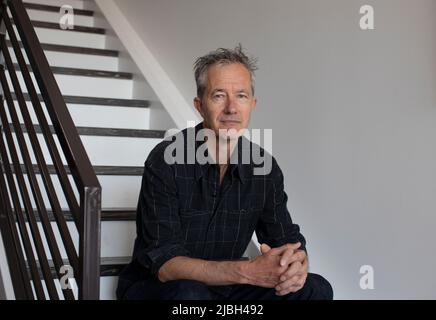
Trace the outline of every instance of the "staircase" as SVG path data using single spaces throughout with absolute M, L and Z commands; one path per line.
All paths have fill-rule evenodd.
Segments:
M 101 235 L 101 266 L 100 299 L 114 299 L 118 272 L 130 259 L 136 234 L 135 222 L 137 201 L 139 193 L 144 162 L 152 148 L 161 141 L 166 130 L 175 126 L 146 82 L 139 73 L 93 1 L 89 0 L 23 0 L 24 4 L 70 113 L 102 188 Z M 60 16 L 60 5 L 69 4 L 74 8 L 74 30 L 62 30 L 59 25 Z M 68 228 L 73 229 L 73 214 L 65 209 L 62 214 L 66 217 Z M 0 257 L 0 266 L 3 270 L 5 263 L 3 253 Z M 49 164 L 50 175 L 55 173 L 54 165 Z M 55 222 L 53 212 L 48 211 L 50 221 Z M 73 241 L 77 246 L 78 236 L 73 231 Z M 39 138 L 41 129 L 39 125 L 34 125 Z M 22 88 L 26 88 L 22 77 L 18 74 Z M 24 98 L 30 105 L 30 95 L 25 93 Z M 40 174 L 38 166 L 34 164 L 35 174 Z M 64 199 L 61 203 L 62 208 L 67 208 L 67 204 Z M 31 114 L 32 119 L 37 123 L 35 114 Z M 26 127 L 22 125 L 23 133 L 27 134 Z M 52 274 L 57 276 L 52 263 Z M 17 100 L 16 94 L 12 92 L 13 100 Z M 6 43 L 11 48 L 11 41 L 7 39 Z M 77 287 L 73 289 L 77 298 Z M 44 156 L 49 153 L 43 149 Z M 67 257 L 62 251 L 62 258 Z M 4 270 L 1 274 L 5 280 Z M 49 201 L 44 197 L 45 204 Z

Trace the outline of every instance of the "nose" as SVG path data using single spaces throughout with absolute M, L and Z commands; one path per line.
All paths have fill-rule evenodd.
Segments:
M 236 103 L 236 99 L 232 97 L 229 97 L 226 102 L 225 108 L 224 112 L 227 114 L 235 114 L 237 112 Z

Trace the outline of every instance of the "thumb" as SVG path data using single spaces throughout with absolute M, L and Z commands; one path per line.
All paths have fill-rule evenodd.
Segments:
M 262 245 L 261 243 L 260 250 L 262 254 L 264 254 L 271 250 L 271 246 L 270 248 L 267 244 L 263 243 Z

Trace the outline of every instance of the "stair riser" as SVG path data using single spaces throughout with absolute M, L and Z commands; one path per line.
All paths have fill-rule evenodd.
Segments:
M 103 56 L 97 55 L 81 54 L 62 52 L 50 51 L 46 50 L 45 54 L 49 63 L 51 66 L 68 67 L 74 68 L 93 69 L 103 70 L 110 71 L 118 71 L 118 58 L 116 57 Z M 12 48 L 9 48 L 13 62 L 17 64 L 17 60 L 14 53 Z M 29 64 L 29 62 L 25 53 L 24 49 L 22 49 L 22 53 L 25 58 L 26 63 Z
M 150 109 L 146 108 L 138 108 L 103 106 L 86 105 L 76 104 L 66 104 L 76 126 L 81 127 L 123 128 L 130 129 L 149 129 L 149 125 Z M 27 102 L 28 107 L 33 123 L 38 124 L 36 115 L 30 102 Z M 19 115 L 20 123 L 24 123 L 20 113 Z M 48 114 L 46 116 L 50 125 L 52 124 Z M 17 110 L 19 109 L 17 101 L 15 103 Z M 43 102 L 42 106 L 45 111 L 45 105 Z
M 64 45 L 86 47 L 90 48 L 105 49 L 106 35 L 102 34 L 95 34 L 68 30 L 40 28 L 38 26 L 35 30 L 39 40 L 42 43 L 47 43 Z M 7 35 L 6 39 L 9 39 L 9 35 Z M 16 30 L 16 34 L 18 34 Z
M 143 166 L 144 162 L 148 155 L 155 145 L 159 143 L 162 139 L 140 138 L 108 137 L 92 136 L 81 136 L 81 139 L 90 160 L 93 165 L 98 166 Z M 52 164 L 51 158 L 45 144 L 42 134 L 38 134 L 38 138 L 45 158 L 48 164 Z M 24 133 L 27 146 L 31 146 L 27 133 Z M 31 154 L 32 163 L 36 163 L 35 157 Z M 56 137 L 55 140 L 59 150 L 61 150 Z M 16 143 L 15 133 L 13 133 L 14 142 Z M 61 155 L 64 163 L 66 163 L 65 158 Z M 23 163 L 20 157 L 20 163 Z
M 118 283 L 118 277 L 101 277 L 100 280 L 100 300 L 116 300 L 116 296 L 115 294 Z M 73 279 L 72 282 L 72 288 L 74 295 L 77 300 L 78 294 L 78 292 L 76 283 Z M 55 285 L 59 296 L 62 297 L 61 288 L 59 281 L 60 280 L 55 280 Z M 42 281 L 44 287 L 45 289 L 45 281 Z M 47 297 L 48 297 L 46 290 L 44 290 Z
M 138 176 L 98 176 L 98 179 L 102 188 L 102 208 L 136 208 L 142 177 Z M 52 178 L 53 184 L 58 195 L 59 201 L 62 208 L 68 208 L 67 202 L 65 201 L 62 190 L 57 178 L 53 174 Z M 50 208 L 50 203 L 47 196 L 43 194 L 43 201 L 47 208 Z M 43 180 L 39 174 L 37 178 L 40 188 L 44 190 Z M 33 208 L 37 208 L 35 202 L 31 198 L 31 204 Z M 29 192 L 31 192 L 30 185 L 26 182 L 27 187 Z M 71 176 L 69 177 L 72 184 L 74 187 L 74 182 Z M 76 191 L 76 197 L 78 197 L 78 193 Z
M 132 256 L 134 240 L 136 236 L 135 221 L 124 221 L 122 222 L 103 222 L 101 225 L 101 257 L 119 257 Z M 56 222 L 52 222 L 51 225 L 63 259 L 68 258 L 63 247 L 59 232 L 57 227 Z M 77 251 L 79 240 L 78 233 L 74 222 L 66 222 L 74 244 Z M 48 259 L 51 260 L 51 255 L 48 246 L 44 246 Z M 41 235 L 43 235 L 44 231 L 41 223 L 38 222 L 38 227 Z M 28 223 L 25 224 L 27 225 L 30 235 L 30 227 Z M 35 214 L 39 214 L 36 211 Z
M 118 283 L 118 277 L 101 277 L 100 280 L 100 300 L 116 300 L 116 294 L 115 294 Z
M 44 11 L 40 10 L 26 9 L 27 12 L 31 20 L 38 21 L 44 21 L 48 22 L 59 23 L 62 17 L 63 17 L 63 13 L 57 12 Z M 75 14 L 73 17 L 73 25 L 93 27 L 94 25 L 94 18 L 90 16 L 87 16 Z
M 97 97 L 114 98 L 127 99 L 131 98 L 133 81 L 124 79 L 102 78 L 98 78 L 82 76 L 69 75 L 55 74 L 55 78 L 62 94 L 67 95 L 82 96 Z M 23 92 L 28 92 L 20 72 L 17 73 L 20 83 Z M 9 82 L 10 88 L 13 88 L 10 80 L 9 79 L 9 73 L 7 70 L 6 74 Z M 35 84 L 36 82 L 32 74 L 31 74 Z

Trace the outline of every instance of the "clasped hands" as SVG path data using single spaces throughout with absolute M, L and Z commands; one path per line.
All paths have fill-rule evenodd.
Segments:
M 251 266 L 249 279 L 251 284 L 276 289 L 276 295 L 282 296 L 299 290 L 304 286 L 308 272 L 308 260 L 305 250 L 299 250 L 301 243 L 287 244 L 273 249 L 266 244 L 260 246 L 261 255 L 250 261 Z

